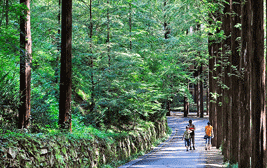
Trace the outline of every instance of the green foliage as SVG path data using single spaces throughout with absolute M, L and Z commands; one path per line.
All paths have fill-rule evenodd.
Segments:
M 184 1 L 178 0 L 168 1 L 165 7 L 162 0 L 158 1 L 140 0 L 119 1 L 111 0 L 108 5 L 106 0 L 92 1 L 92 16 L 90 16 L 90 7 L 87 1 L 80 0 L 73 2 L 73 31 L 72 50 L 73 58 L 72 113 L 73 131 L 91 129 L 95 127 L 107 130 L 111 128 L 118 132 L 135 129 L 136 123 L 144 121 L 156 121 L 163 120 L 167 111 L 168 102 L 175 104 L 173 100 L 178 96 L 182 97 L 186 95 L 192 103 L 192 99 L 188 87 L 188 83 L 195 83 L 192 73 L 189 69 L 193 65 L 197 67 L 208 64 L 207 39 L 207 34 L 215 29 L 207 27 L 207 10 L 216 11 L 218 5 L 209 3 L 205 1 L 196 1 L 190 0 Z M 32 0 L 31 5 L 31 28 L 33 44 L 32 76 L 31 105 L 31 132 L 57 132 L 60 71 L 60 33 L 61 26 L 58 22 L 59 3 L 55 1 L 40 1 Z M 1 34 L 0 39 L 2 46 L 0 52 L 0 79 L 5 79 L 0 81 L 1 91 L 1 113 L 5 114 L 7 110 L 12 111 L 12 116 L 17 115 L 19 100 L 19 19 L 23 7 L 12 1 L 9 12 L 9 26 L 0 25 Z M 165 21 L 167 28 L 171 30 L 168 39 L 163 38 L 165 31 L 163 25 Z M 218 38 L 223 38 L 223 34 L 218 34 Z M 219 22 L 214 25 L 220 26 Z M 107 38 L 109 32 L 109 43 Z M 201 78 L 205 78 L 205 73 Z M 14 125 L 16 121 L 12 121 Z

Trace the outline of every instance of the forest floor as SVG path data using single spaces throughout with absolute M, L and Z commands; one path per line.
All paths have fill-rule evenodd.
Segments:
M 205 127 L 208 121 L 208 117 L 206 116 L 202 119 L 195 117 L 194 113 L 190 114 L 188 118 L 183 118 L 182 113 L 176 112 L 171 114 L 173 115 L 168 117 L 168 126 L 172 129 L 172 134 L 167 140 L 156 147 L 149 153 L 120 167 L 121 168 L 153 168 L 176 167 L 184 168 L 191 167 L 204 168 L 206 167 L 211 168 L 222 167 L 226 167 L 226 164 L 223 163 L 223 156 L 220 150 L 213 147 L 209 150 L 206 151 L 205 148 L 204 133 Z M 191 150 L 187 151 L 184 145 L 184 141 L 182 140 L 182 136 L 185 130 L 186 125 L 188 125 L 188 121 L 192 119 L 193 123 L 196 127 L 195 138 L 195 144 L 196 150 Z

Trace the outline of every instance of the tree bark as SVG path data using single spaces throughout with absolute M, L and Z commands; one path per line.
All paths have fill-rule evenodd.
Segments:
M 166 18 L 166 14 L 164 14 L 164 26 L 163 24 L 164 28 L 164 32 L 165 30 L 164 37 L 166 40 L 169 38 L 170 30 L 168 26 L 168 24 L 165 18 Z M 168 96 L 167 101 L 167 109 L 168 111 L 166 115 L 169 116 L 170 116 L 170 109 L 171 111 L 170 106 L 171 103 Z M 167 4 L 167 0 L 165 0 L 163 5 L 164 5 L 165 8 Z M 186 103 L 185 104 L 187 104 L 188 103 L 188 106 L 189 106 L 189 103 L 188 102 Z M 187 100 L 187 98 L 183 98 L 186 100 Z M 185 107 L 187 105 L 185 105 L 183 106 Z M 189 107 L 188 108 L 187 106 L 188 110 L 189 110 Z
M 60 40 L 61 42 L 60 35 L 61 31 L 60 33 L 61 18 L 61 0 L 59 0 L 58 8 L 59 6 L 58 13 L 58 33 L 57 44 L 57 48 L 59 54 L 60 51 L 61 45 Z M 60 71 L 59 73 L 59 67 L 58 69 L 60 58 L 60 56 L 58 55 L 56 59 L 56 63 L 55 74 L 55 83 L 57 84 L 59 79 L 58 74 L 59 76 Z
M 28 10 L 23 11 L 24 16 L 21 16 L 20 21 L 20 46 L 21 50 L 20 55 L 20 85 L 21 103 L 19 113 L 19 121 L 18 128 L 27 128 L 30 124 L 30 115 L 31 103 L 30 105 L 31 97 L 31 73 L 32 51 L 32 42 L 31 37 L 30 16 L 30 0 L 20 0 L 20 3 L 26 5 L 28 9 Z
M 213 110 L 212 112 L 213 108 L 213 104 L 215 103 L 212 102 L 213 98 L 212 99 L 213 87 L 213 76 L 214 62 L 213 53 L 214 47 L 213 40 L 212 42 L 209 38 L 208 44 L 209 56 L 210 56 L 209 61 L 209 95 L 208 93 L 209 101 L 209 110 L 208 115 L 209 113 L 209 119 L 212 125 L 212 121 Z
M 200 93 L 200 86 L 201 88 L 200 82 L 201 78 L 200 80 L 200 67 L 198 67 L 197 72 L 197 90 L 196 88 L 197 94 L 197 103 L 196 101 L 197 105 L 197 117 L 201 116 L 200 115 L 200 98 L 201 100 Z
M 222 49 L 224 69 L 224 84 L 228 87 L 223 90 L 223 126 L 224 124 L 223 131 L 223 142 L 224 140 L 223 149 L 223 154 L 225 158 L 225 159 L 229 160 L 230 156 L 230 151 L 229 153 L 230 145 L 230 140 L 231 136 L 230 132 L 229 127 L 231 120 L 230 121 L 231 107 L 231 100 L 229 88 L 231 85 L 230 77 L 229 75 L 231 72 L 230 67 L 231 67 L 229 63 L 231 55 L 229 53 L 231 45 L 231 39 L 230 35 L 231 31 L 230 23 L 231 21 L 229 13 L 230 13 L 230 0 L 226 0 L 228 1 L 224 4 L 224 13 L 222 23 L 223 21 L 223 29 L 225 33 L 226 38 L 223 43 Z
M 200 116 L 198 117 L 203 118 L 204 117 L 204 113 L 203 98 L 203 85 L 202 78 L 199 82 L 200 88 L 200 97 L 199 95 L 200 99 Z M 201 76 L 203 69 L 203 68 L 202 64 L 200 66 L 199 73 Z
M 62 38 L 61 47 L 61 63 L 60 84 L 60 92 L 59 111 L 59 126 L 63 129 L 69 129 L 71 132 L 71 95 L 72 91 L 71 87 L 72 83 L 72 0 L 65 0 L 63 1 L 62 2 L 62 29 L 61 40 Z
M 196 84 L 194 84 L 194 101 L 197 106 L 197 117 L 199 117 L 199 106 L 198 102 L 199 94 L 198 96 L 199 92 L 199 89 L 198 91 L 199 85 L 198 79 L 199 75 L 199 69 L 197 65 L 197 63 L 195 63 L 194 68 L 194 75 L 193 73 L 195 80 L 196 78 Z
M 108 6 L 107 13 L 107 42 L 106 40 L 107 44 L 108 60 L 108 65 L 110 69 L 111 63 L 110 48 L 110 17 L 109 8 Z M 107 0 L 107 4 L 110 5 L 110 2 L 111 1 Z
M 132 3 L 130 0 L 129 5 L 129 27 L 130 41 L 129 46 L 131 47 L 129 47 L 131 51 L 132 49 Z
M 184 117 L 188 117 L 189 111 L 189 104 L 187 96 L 185 94 L 184 99 Z M 187 86 L 188 90 L 189 88 L 189 83 Z
M 250 60 L 252 52 L 251 26 L 251 15 L 252 17 L 251 8 L 251 0 L 247 0 L 242 6 L 241 12 L 242 16 L 241 21 L 242 26 L 241 37 L 241 52 L 240 67 L 240 71 L 241 73 L 242 68 L 244 72 L 240 82 L 240 92 L 241 90 L 240 99 L 241 106 L 240 113 L 241 111 L 240 126 L 241 131 L 240 142 L 240 156 L 238 162 L 238 166 L 239 168 L 250 167 L 251 148 L 250 147 L 251 140 L 250 131 L 250 74 L 249 70 L 250 64 Z
M 240 57 L 238 49 L 240 46 L 238 41 L 237 38 L 241 37 L 241 33 L 240 29 L 236 27 L 236 25 L 241 23 L 240 17 L 241 15 L 241 0 L 235 0 L 233 3 L 232 9 L 233 16 L 231 20 L 232 31 L 231 36 L 231 45 L 232 57 L 231 62 L 234 67 L 233 72 L 234 75 L 231 76 L 232 86 L 231 85 L 232 92 L 231 90 L 232 96 L 232 130 L 231 128 L 232 134 L 232 142 L 231 140 L 232 148 L 231 158 L 230 162 L 233 163 L 237 163 L 238 159 L 239 141 L 239 127 L 240 107 L 240 97 L 239 84 L 240 76 L 239 67 Z
M 9 15 L 8 17 L 9 13 L 9 0 L 6 0 L 6 28 L 9 24 Z
M 188 117 L 189 111 L 189 104 L 188 99 L 185 95 L 184 100 L 184 117 Z
M 212 79 L 212 86 L 213 90 L 212 93 L 215 94 L 215 97 L 213 97 L 213 104 L 211 109 L 212 113 L 211 119 L 211 123 L 213 127 L 214 137 L 212 140 L 212 144 L 213 146 L 217 146 L 218 131 L 217 124 L 217 105 L 218 101 L 217 90 L 218 90 L 217 85 L 217 81 L 213 78 Z M 219 52 L 219 44 L 218 42 L 214 42 L 213 53 L 213 77 L 216 77 L 217 77 L 217 69 L 216 67 L 218 63 L 217 60 Z
M 93 39 L 92 41 L 93 33 L 93 28 L 92 11 L 92 0 L 90 0 L 90 5 L 89 3 L 90 9 L 89 8 L 90 12 L 90 24 L 89 28 L 90 34 L 89 32 L 90 44 L 90 54 L 91 52 L 90 60 L 91 76 L 91 98 L 90 111 L 92 112 L 94 110 L 95 106 L 95 90 L 94 73 L 94 61 L 92 47 Z
M 266 123 L 265 100 L 265 70 L 264 47 L 264 29 L 263 24 L 264 26 L 263 19 L 263 0 L 252 0 L 252 9 L 253 15 L 252 36 L 253 44 L 251 64 L 251 74 L 252 98 L 251 96 L 252 106 L 251 108 L 252 112 L 252 163 L 252 167 L 266 167 L 265 162 L 265 157 L 264 157 L 266 150 Z
M 217 142 L 216 147 L 218 150 L 223 141 L 223 109 L 221 104 L 222 102 L 222 89 L 221 85 L 222 79 L 222 69 L 223 71 L 222 64 L 222 57 L 220 49 L 218 52 L 217 59 L 218 65 L 216 69 L 217 69 L 217 75 L 218 79 L 217 86 L 217 92 L 218 96 L 216 104 L 216 110 L 217 114 L 216 116 L 217 126 Z M 218 44 L 219 48 L 222 48 L 222 43 L 220 43 Z

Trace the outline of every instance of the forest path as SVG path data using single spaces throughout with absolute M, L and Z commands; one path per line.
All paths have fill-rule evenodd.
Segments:
M 184 118 L 176 112 L 176 115 L 167 117 L 169 126 L 172 130 L 172 134 L 166 141 L 162 143 L 157 147 L 156 147 L 149 153 L 120 167 L 121 168 L 156 168 L 175 167 L 180 168 L 195 167 L 199 168 L 212 167 L 212 168 L 219 167 L 226 167 L 223 162 L 223 157 L 221 154 L 220 150 L 214 147 L 210 150 L 206 151 L 204 147 L 205 147 L 204 134 L 205 127 L 209 119 L 205 118 L 200 119 L 193 116 L 189 116 L 188 118 Z M 196 127 L 195 138 L 195 144 L 196 150 L 192 150 L 186 151 L 186 150 L 182 136 L 186 126 L 191 118 L 193 123 Z

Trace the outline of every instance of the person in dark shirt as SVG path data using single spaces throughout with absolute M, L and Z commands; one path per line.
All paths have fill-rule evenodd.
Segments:
M 191 141 L 190 146 L 190 150 L 192 150 L 191 144 L 192 146 L 193 144 L 193 150 L 195 150 L 195 126 L 196 125 L 192 124 L 192 120 L 189 120 L 189 124 L 188 127 L 191 132 L 190 135 L 191 135 L 190 138 L 190 143 Z

